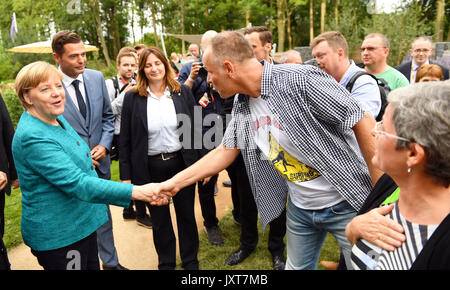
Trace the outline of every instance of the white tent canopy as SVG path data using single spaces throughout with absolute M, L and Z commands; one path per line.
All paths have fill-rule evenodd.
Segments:
M 41 42 L 37 42 L 19 46 L 17 46 L 7 50 L 7 51 L 11 52 L 22 53 L 52 53 L 51 41 L 45 41 Z M 97 51 L 100 50 L 96 47 L 91 45 L 85 44 L 86 51 Z

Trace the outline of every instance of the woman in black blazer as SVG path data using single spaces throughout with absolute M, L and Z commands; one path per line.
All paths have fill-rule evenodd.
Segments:
M 10 267 L 5 247 L 2 240 L 4 232 L 4 216 L 5 194 L 11 194 L 11 184 L 14 188 L 18 188 L 18 180 L 11 149 L 12 140 L 14 135 L 14 128 L 8 111 L 5 102 L 0 94 L 0 176 L 0 248 L 0 270 L 10 269 Z
M 168 60 L 158 48 L 150 47 L 143 51 L 140 57 L 136 88 L 127 92 L 124 99 L 121 118 L 120 155 L 120 177 L 123 182 L 130 182 L 138 185 L 153 182 L 163 182 L 198 160 L 198 154 L 194 146 L 194 136 L 202 136 L 200 132 L 194 133 L 193 119 L 195 102 L 191 91 L 187 86 L 179 84 L 175 79 L 175 75 Z M 198 269 L 198 261 L 197 256 L 199 240 L 194 211 L 195 186 L 192 185 L 173 198 L 176 215 L 181 260 L 184 269 Z M 150 206 L 150 212 L 153 222 L 153 237 L 159 260 L 158 269 L 174 269 L 176 261 L 176 242 L 170 215 L 169 205 L 160 207 Z

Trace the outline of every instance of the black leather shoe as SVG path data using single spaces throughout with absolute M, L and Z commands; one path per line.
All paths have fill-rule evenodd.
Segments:
M 149 228 L 149 229 L 152 228 L 152 220 L 150 216 L 148 215 L 143 216 L 145 217 L 141 217 L 137 216 L 136 219 L 137 224 L 144 227 Z
M 123 219 L 127 220 L 129 220 L 127 219 L 132 220 L 136 219 L 136 213 L 133 209 L 133 211 L 130 211 L 127 209 L 123 211 Z
M 284 255 L 274 255 L 273 258 L 273 266 L 274 270 L 284 270 L 285 268 L 285 260 L 283 256 Z
M 207 235 L 208 241 L 213 245 L 219 246 L 224 244 L 223 239 L 220 232 L 219 227 L 216 225 L 217 226 L 209 227 L 204 226 L 204 230 Z
M 120 263 L 118 264 L 114 267 L 113 267 L 102 265 L 103 270 L 128 270 L 130 269 L 123 267 Z
M 236 265 L 240 263 L 246 259 L 253 251 L 252 249 L 251 251 L 243 248 L 240 248 L 234 252 L 226 259 L 225 263 L 231 266 Z

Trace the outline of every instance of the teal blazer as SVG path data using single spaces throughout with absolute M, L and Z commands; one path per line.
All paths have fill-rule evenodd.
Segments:
M 93 165 L 89 147 L 61 115 L 57 119 L 61 126 L 54 126 L 44 122 L 25 111 L 20 118 L 12 144 L 12 148 L 22 194 L 22 212 L 21 229 L 24 242 L 33 249 L 39 251 L 44 251 L 56 249 L 72 244 L 90 235 L 108 220 L 105 203 L 126 207 L 130 204 L 131 199 L 132 185 L 115 182 L 98 178 L 97 174 Z

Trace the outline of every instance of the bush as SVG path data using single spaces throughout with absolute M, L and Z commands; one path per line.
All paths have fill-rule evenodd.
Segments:
M 24 110 L 18 96 L 17 95 L 14 91 L 8 90 L 2 94 L 2 96 L 5 102 L 12 121 L 14 126 L 15 129 Z

